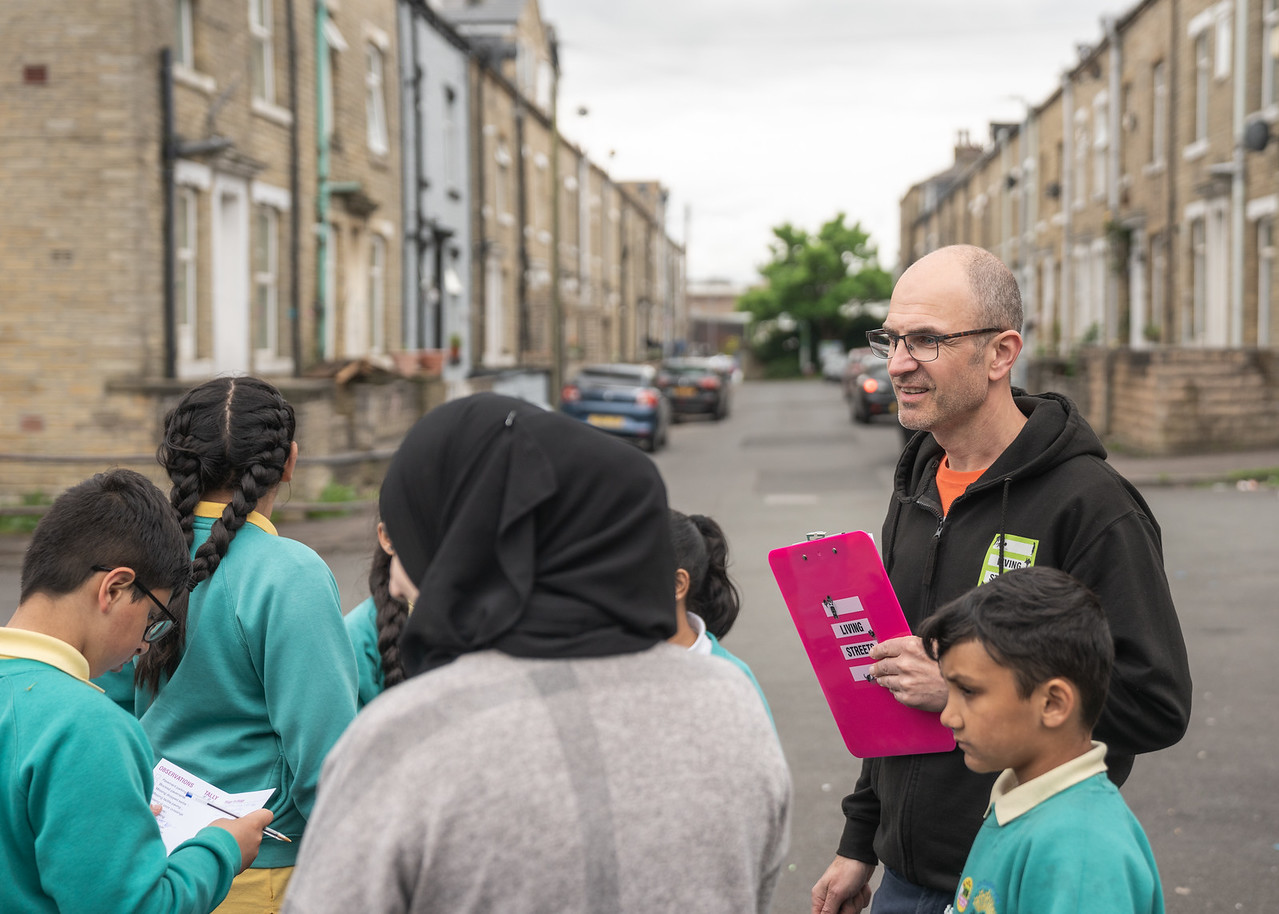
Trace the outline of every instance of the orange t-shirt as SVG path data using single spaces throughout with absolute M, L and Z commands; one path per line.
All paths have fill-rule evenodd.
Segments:
M 936 471 L 936 480 L 942 504 L 943 514 L 948 514 L 952 502 L 985 472 L 985 467 L 974 471 L 962 472 L 953 470 L 949 467 L 948 458 L 943 458 Z

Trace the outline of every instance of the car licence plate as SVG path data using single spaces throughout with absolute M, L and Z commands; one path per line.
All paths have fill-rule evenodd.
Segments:
M 697 388 L 690 386 L 679 386 L 674 388 L 674 392 L 677 397 L 692 397 L 697 395 Z
M 612 429 L 620 428 L 625 424 L 625 420 L 622 416 L 595 414 L 589 414 L 587 419 L 588 423 L 596 427 Z

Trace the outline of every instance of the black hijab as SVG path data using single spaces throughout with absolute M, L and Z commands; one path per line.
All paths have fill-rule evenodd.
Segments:
M 401 564 L 421 590 L 400 642 L 405 671 L 411 676 L 445 664 L 464 653 L 491 648 L 519 657 L 592 657 L 640 651 L 672 636 L 676 629 L 673 581 L 675 569 L 664 484 L 653 462 L 636 448 L 573 419 L 517 399 L 486 393 L 448 402 L 430 411 L 411 428 L 391 462 L 380 492 L 380 513 Z

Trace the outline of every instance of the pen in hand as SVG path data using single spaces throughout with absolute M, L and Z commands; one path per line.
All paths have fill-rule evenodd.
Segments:
M 282 833 L 269 827 L 262 828 L 263 834 L 276 840 L 292 843 L 290 838 Z M 198 801 L 232 819 L 237 819 L 242 816 L 239 814 L 233 813 L 213 803 L 206 800 L 198 800 Z

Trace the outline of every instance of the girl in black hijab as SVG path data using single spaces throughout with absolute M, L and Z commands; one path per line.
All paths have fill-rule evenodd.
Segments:
M 407 675 L 431 670 L 462 654 L 491 647 L 517 657 L 591 657 L 640 651 L 673 635 L 677 623 L 671 582 L 675 571 L 664 485 L 652 460 L 632 446 L 567 417 L 509 397 L 481 394 L 437 406 L 411 429 L 392 462 L 381 489 L 380 510 L 399 563 L 419 593 L 409 595 L 414 608 L 400 644 Z
M 393 548 L 392 591 L 412 606 L 400 646 L 407 679 L 368 703 L 326 760 L 318 807 L 285 901 L 285 914 L 337 914 L 353 910 L 437 914 L 699 911 L 709 914 L 767 911 L 785 857 L 790 803 L 789 772 L 764 707 L 747 678 L 729 664 L 665 642 L 676 630 L 674 560 L 664 486 L 652 460 L 631 445 L 567 417 L 514 399 L 483 393 L 439 406 L 418 421 L 399 448 L 383 484 L 379 509 Z

